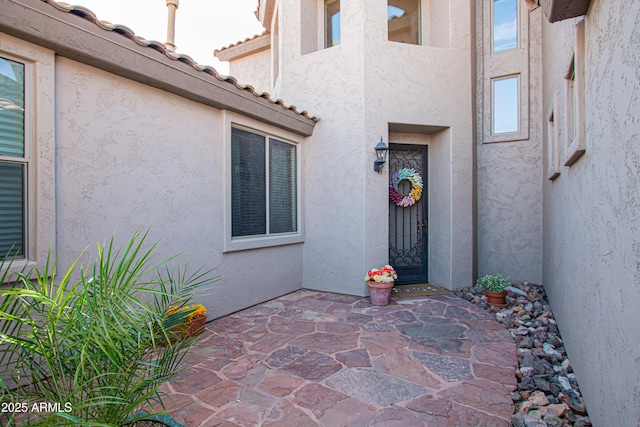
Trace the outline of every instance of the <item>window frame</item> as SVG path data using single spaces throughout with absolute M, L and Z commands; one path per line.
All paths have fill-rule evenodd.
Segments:
M 223 135 L 225 155 L 224 179 L 225 183 L 225 214 L 224 218 L 225 238 L 223 252 L 229 252 L 294 244 L 304 242 L 303 179 L 302 172 L 303 168 L 301 144 L 303 137 L 282 130 L 274 127 L 229 111 L 223 111 L 224 118 Z M 296 149 L 296 190 L 296 219 L 297 231 L 285 233 L 232 237 L 232 128 L 240 129 L 266 137 L 265 148 L 269 150 L 268 142 L 270 138 L 293 145 Z M 267 201 L 267 222 L 269 214 L 269 207 Z M 269 155 L 265 155 L 266 162 Z
M 340 46 L 342 42 L 342 11 L 341 4 L 339 5 L 337 14 L 341 14 L 338 19 L 339 23 L 339 27 L 340 39 L 337 44 L 330 44 L 331 41 L 333 41 L 332 35 L 329 34 L 329 24 L 331 21 L 331 19 L 334 15 L 329 16 L 328 10 L 329 6 L 333 3 L 340 2 L 340 0 L 324 0 L 322 4 L 322 20 L 323 32 L 324 36 L 322 45 L 324 49 L 327 49 Z M 333 29 L 333 23 L 331 23 L 331 29 Z
M 481 9 L 482 15 L 478 22 L 482 24 L 482 58 L 480 62 L 482 81 L 478 95 L 482 101 L 481 118 L 481 139 L 483 144 L 513 142 L 529 140 L 529 99 L 530 95 L 529 70 L 529 18 L 527 8 L 519 5 L 517 14 L 518 28 L 518 48 L 493 53 L 493 1 L 484 1 Z M 519 76 L 519 86 L 518 99 L 519 103 L 518 132 L 513 132 L 494 134 L 493 129 L 493 81 L 516 75 Z
M 52 51 L 7 35 L 1 35 L 0 40 L 0 56 L 25 64 L 25 138 L 24 157 L 20 158 L 2 157 L 6 161 L 26 164 L 25 207 L 25 241 L 24 256 L 6 260 L 0 272 L 8 269 L 13 272 L 28 271 L 35 267 L 40 269 L 49 255 L 55 260 L 56 237 L 55 232 L 56 213 L 55 207 L 55 56 Z
M 584 82 L 585 78 L 585 21 L 583 19 L 575 24 L 575 40 L 574 49 L 565 76 L 565 145 L 564 166 L 572 166 L 586 152 L 585 121 L 585 86 Z
M 517 74 L 512 75 L 497 77 L 491 79 L 491 134 L 494 136 L 498 136 L 518 134 L 521 131 L 520 114 L 521 75 Z M 496 132 L 496 105 L 495 82 L 511 80 L 515 79 L 516 87 L 516 94 L 515 92 L 516 100 L 516 129 L 512 131 Z
M 520 13 L 521 5 L 519 4 L 521 0 L 513 0 L 515 4 L 516 8 L 516 46 L 513 48 L 506 49 L 498 51 L 495 50 L 495 0 L 491 0 L 490 11 L 491 16 L 490 21 L 490 40 L 491 38 L 490 53 L 493 55 L 499 55 L 503 53 L 510 52 L 516 50 L 520 48 L 521 38 L 521 20 Z
M 5 164 L 18 165 L 22 167 L 22 250 L 22 255 L 7 258 L 5 262 L 12 260 L 16 262 L 23 262 L 29 258 L 30 252 L 33 244 L 29 225 L 33 222 L 31 215 L 34 205 L 31 196 L 33 192 L 29 190 L 30 184 L 33 180 L 32 154 L 33 124 L 32 115 L 33 107 L 33 95 L 32 90 L 33 74 L 31 62 L 13 56 L 4 54 L 0 51 L 0 58 L 5 59 L 22 64 L 23 68 L 23 80 L 24 90 L 23 95 L 24 107 L 23 122 L 24 120 L 23 139 L 23 145 L 22 156 L 3 156 L 0 152 L 0 163 Z M 0 262 L 5 254 L 0 252 Z
M 419 46 L 423 46 L 423 6 L 421 0 L 413 0 L 417 2 L 417 28 L 418 32 L 417 37 L 417 43 L 409 42 L 403 42 L 395 40 L 390 40 L 390 25 L 392 20 L 388 18 L 389 8 L 391 7 L 395 7 L 406 12 L 406 11 L 390 4 L 390 0 L 387 0 L 387 8 L 386 6 L 387 14 L 387 41 L 394 43 L 401 43 L 409 45 Z
M 560 168 L 560 125 L 558 112 L 558 106 L 559 92 L 555 92 L 552 104 L 547 115 L 546 132 L 547 165 L 547 179 L 552 181 L 559 177 L 561 173 Z

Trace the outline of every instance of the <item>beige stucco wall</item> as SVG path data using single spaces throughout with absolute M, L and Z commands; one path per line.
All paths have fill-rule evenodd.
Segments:
M 441 194 L 441 203 L 431 206 L 430 217 L 439 226 L 430 239 L 430 248 L 435 255 L 429 262 L 432 281 L 449 288 L 471 284 L 473 277 L 473 156 L 470 10 L 468 4 L 456 3 L 451 5 L 452 23 L 445 37 L 452 47 L 440 48 L 393 43 L 386 40 L 386 2 L 382 0 L 369 2 L 341 1 L 341 45 L 327 49 L 309 49 L 316 36 L 307 34 L 309 27 L 300 24 L 309 19 L 309 2 L 281 0 L 279 22 L 282 59 L 279 84 L 274 95 L 296 105 L 303 105 L 321 118 L 305 149 L 306 235 L 305 239 L 303 287 L 355 294 L 367 294 L 363 276 L 367 270 L 388 262 L 388 166 L 381 175 L 373 171 L 374 147 L 381 137 L 389 144 L 389 122 L 436 126 L 449 129 L 427 139 L 434 146 L 429 155 L 440 179 L 431 180 L 432 192 Z M 442 39 L 430 34 L 430 39 L 442 44 Z
M 636 426 L 640 417 L 640 312 L 640 136 L 640 3 L 634 0 L 593 0 L 585 22 L 586 56 L 585 96 L 586 152 L 572 167 L 560 166 L 560 177 L 553 181 L 544 181 L 544 283 L 588 408 L 594 426 Z M 561 117 L 564 106 L 564 77 L 573 51 L 575 19 L 543 25 L 545 105 L 551 105 L 555 93 L 559 93 Z M 562 124 L 561 142 L 567 125 Z M 566 154 L 563 141 L 562 161 Z
M 225 177 L 223 115 L 220 111 L 58 56 L 56 63 L 56 136 L 57 144 L 56 177 L 58 255 L 64 266 L 89 245 L 89 253 L 95 253 L 95 242 L 102 242 L 115 232 L 117 242 L 127 238 L 137 229 L 151 228 L 149 242 L 159 240 L 156 255 L 162 259 L 182 252 L 193 268 L 204 266 L 217 268 L 215 273 L 223 278 L 198 299 L 207 306 L 210 317 L 218 317 L 300 288 L 302 280 L 302 248 L 300 244 L 224 253 L 225 186 L 229 182 Z M 273 131 L 273 128 L 257 126 L 259 130 Z
M 500 273 L 514 281 L 542 282 L 542 184 L 543 174 L 542 151 L 542 69 L 540 40 L 542 11 L 541 7 L 529 14 L 524 1 L 520 2 L 519 46 L 516 50 L 491 54 L 491 30 L 490 9 L 488 2 L 477 9 L 476 30 L 479 36 L 476 40 L 477 56 L 477 181 L 477 250 L 478 276 Z M 492 137 L 491 132 L 491 97 L 490 78 L 520 73 L 521 134 L 510 137 Z
M 240 84 L 250 85 L 258 92 L 272 93 L 271 68 L 271 50 L 267 49 L 257 53 L 229 62 L 229 74 L 238 80 Z

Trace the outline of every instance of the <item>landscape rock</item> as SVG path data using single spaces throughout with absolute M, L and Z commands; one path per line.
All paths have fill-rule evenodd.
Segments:
M 547 424 L 536 414 L 532 415 L 528 415 L 524 417 L 524 421 L 525 427 L 547 427 Z
M 529 401 L 534 404 L 538 406 L 544 406 L 549 404 L 549 402 L 544 393 L 545 392 L 539 391 L 535 391 L 528 399 Z
M 525 282 L 511 284 L 507 289 L 507 307 L 501 309 L 487 305 L 484 290 L 476 287 L 461 288 L 455 291 L 456 295 L 469 301 L 490 312 L 509 332 L 516 343 L 519 366 L 516 372 L 519 387 L 511 395 L 515 408 L 511 423 L 517 427 L 540 427 L 544 426 L 559 427 L 590 427 L 591 423 L 574 373 L 543 287 Z
M 559 417 L 563 417 L 570 409 L 566 404 L 562 403 L 560 404 L 551 404 L 547 406 L 545 406 L 542 410 L 543 416 L 549 415 L 553 415 Z

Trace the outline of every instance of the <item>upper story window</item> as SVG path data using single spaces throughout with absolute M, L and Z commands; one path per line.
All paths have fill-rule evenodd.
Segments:
M 571 166 L 586 152 L 585 127 L 585 87 L 584 83 L 585 79 L 585 20 L 579 20 L 575 26 L 575 43 L 573 52 L 565 79 L 565 84 L 566 127 L 565 131 L 566 137 L 565 157 L 564 166 Z
M 297 154 L 296 145 L 264 135 L 233 127 L 231 135 L 231 238 L 247 237 L 270 236 L 286 233 L 294 233 L 298 231 L 297 174 Z
M 571 60 L 567 74 L 565 76 L 565 83 L 566 123 L 566 143 L 567 149 L 576 137 L 576 131 L 578 127 L 576 123 L 577 119 L 576 113 L 577 107 L 577 95 L 575 82 L 576 78 L 575 71 L 575 55 Z
M 493 79 L 492 80 L 492 134 L 499 134 L 519 132 L 519 119 L 520 115 L 519 100 L 519 75 Z
M 529 102 L 530 96 L 529 71 L 530 67 L 529 60 L 530 51 L 529 42 L 529 14 L 526 7 L 517 4 L 522 0 L 490 0 L 481 2 L 482 6 L 479 10 L 482 16 L 482 29 L 478 34 L 482 36 L 481 61 L 479 71 L 482 76 L 482 143 L 492 143 L 524 141 L 529 139 Z
M 340 27 L 340 0 L 325 0 L 325 46 L 326 48 L 339 45 L 341 40 Z
M 392 41 L 419 45 L 421 42 L 421 34 L 420 30 L 421 26 L 420 17 L 420 0 L 388 0 L 387 14 L 388 18 L 388 40 Z
M 493 52 L 497 53 L 518 48 L 518 0 L 493 0 L 492 18 L 492 32 Z
M 27 257 L 27 209 L 26 200 L 29 159 L 25 128 L 26 124 L 25 117 L 25 64 L 8 58 L 0 57 L 0 260 L 10 254 L 12 257 L 23 258 Z
M 548 117 L 547 126 L 547 137 L 546 141 L 547 159 L 547 179 L 554 180 L 560 176 L 560 152 L 558 132 L 560 127 L 556 125 L 556 113 L 558 102 L 558 96 L 557 92 L 554 96 L 553 103 Z

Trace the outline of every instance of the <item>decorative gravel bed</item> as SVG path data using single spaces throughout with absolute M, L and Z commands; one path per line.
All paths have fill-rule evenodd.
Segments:
M 488 307 L 483 289 L 475 287 L 461 288 L 455 291 L 456 295 L 478 305 L 493 314 L 498 321 L 505 325 L 516 342 L 519 367 L 516 371 L 518 382 L 518 389 L 511 394 L 516 408 L 512 420 L 514 427 L 564 427 L 568 426 L 581 427 L 591 425 L 583 399 L 560 335 L 543 287 L 526 283 L 513 283 L 508 287 L 507 308 Z

